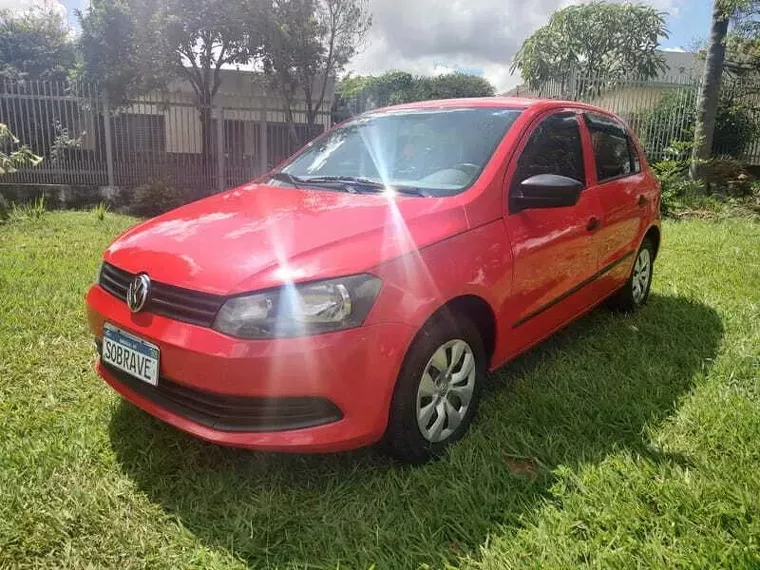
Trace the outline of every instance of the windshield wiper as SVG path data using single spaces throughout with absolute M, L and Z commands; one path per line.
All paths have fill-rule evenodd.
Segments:
M 278 172 L 273 173 L 268 176 L 272 179 L 282 181 L 289 183 L 298 189 L 302 189 L 302 184 L 306 181 L 283 171 Z
M 389 188 L 397 193 L 422 197 L 428 197 L 430 196 L 418 188 L 409 186 L 388 186 L 384 183 L 361 177 L 347 176 L 323 176 L 299 180 L 305 184 L 313 183 L 316 184 L 341 184 L 350 192 L 360 192 L 364 191 L 377 192 L 385 191 Z
M 312 177 L 304 180 L 305 183 L 313 183 L 317 184 L 326 183 L 337 183 L 342 185 L 351 184 L 355 184 L 371 188 L 382 189 L 386 188 L 385 184 L 367 178 L 350 176 L 319 176 L 317 177 Z

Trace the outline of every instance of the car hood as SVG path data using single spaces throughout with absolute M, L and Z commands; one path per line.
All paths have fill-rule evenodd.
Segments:
M 424 198 L 295 189 L 250 184 L 193 203 L 138 225 L 118 237 L 105 254 L 106 261 L 129 272 L 147 272 L 154 280 L 203 292 L 225 295 L 279 286 L 287 282 L 297 282 L 364 272 L 381 263 L 468 229 L 465 210 L 455 198 Z

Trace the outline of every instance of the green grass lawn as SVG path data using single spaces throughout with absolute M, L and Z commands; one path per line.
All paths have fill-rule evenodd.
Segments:
M 760 224 L 750 221 L 667 223 L 650 304 L 635 316 L 621 316 L 599 309 L 494 376 L 471 434 L 438 463 L 416 468 L 399 466 L 370 450 L 331 456 L 266 455 L 215 447 L 185 435 L 126 404 L 93 373 L 94 346 L 85 326 L 83 298 L 109 240 L 135 220 L 110 214 L 101 222 L 93 212 L 68 212 L 0 224 L 0 567 L 298 568 L 393 569 L 452 566 L 466 568 L 758 568 L 760 564 Z

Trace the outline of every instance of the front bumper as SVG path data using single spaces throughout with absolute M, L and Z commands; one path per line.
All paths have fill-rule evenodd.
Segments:
M 415 333 L 413 328 L 403 324 L 383 324 L 301 338 L 250 341 L 232 338 L 210 329 L 180 322 L 149 313 L 133 315 L 123 302 L 96 285 L 87 294 L 87 311 L 90 328 L 97 339 L 102 339 L 103 325 L 106 321 L 159 346 L 161 351 L 160 374 L 166 387 L 176 396 L 171 402 L 150 391 L 151 387 L 135 384 L 99 363 L 96 369 L 106 381 L 129 401 L 158 418 L 182 430 L 209 441 L 225 445 L 263 450 L 301 452 L 324 452 L 346 450 L 372 444 L 381 438 L 386 428 L 391 398 L 403 357 Z M 236 421 L 232 423 L 214 417 L 220 405 L 234 408 Z M 205 409 L 196 402 L 181 399 L 201 394 Z

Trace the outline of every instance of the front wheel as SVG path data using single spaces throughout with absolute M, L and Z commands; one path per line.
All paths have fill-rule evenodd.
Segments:
M 461 438 L 467 430 L 476 412 L 486 371 L 486 358 L 482 340 L 476 326 L 468 318 L 452 315 L 447 315 L 432 320 L 421 330 L 408 352 L 401 370 L 394 393 L 384 443 L 391 455 L 411 463 L 421 463 L 440 456 L 450 444 Z
M 637 254 L 630 276 L 624 287 L 609 299 L 612 308 L 628 312 L 633 311 L 646 303 L 650 293 L 655 255 L 654 245 L 649 238 L 645 238 Z

